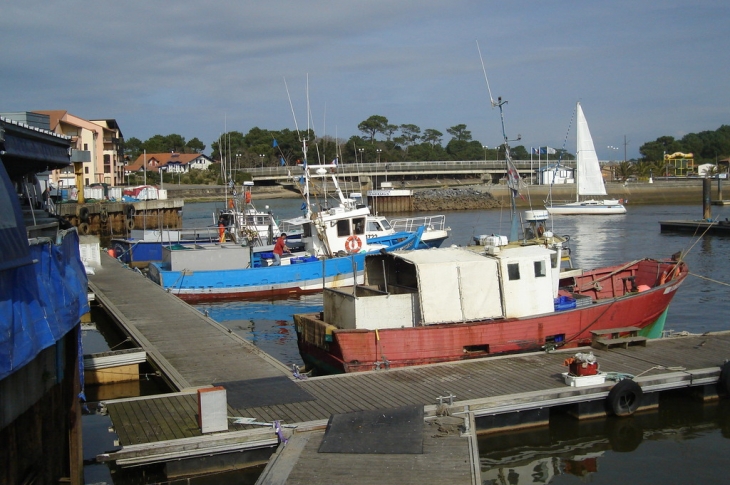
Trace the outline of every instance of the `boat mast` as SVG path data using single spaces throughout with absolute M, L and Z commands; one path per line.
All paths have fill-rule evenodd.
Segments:
M 491 90 L 478 41 L 477 46 L 490 99 L 491 107 L 498 107 L 500 111 L 501 124 L 505 150 L 505 161 L 507 177 L 507 185 L 510 190 L 511 212 L 511 226 L 509 240 L 514 241 L 518 240 L 519 224 L 516 212 L 516 204 L 515 197 L 519 194 L 519 190 L 523 185 L 518 172 L 512 163 L 508 138 L 507 137 L 504 123 L 503 106 L 508 101 L 504 101 L 499 96 L 496 103 L 492 96 Z M 515 141 L 521 140 L 521 135 L 518 136 Z
M 579 179 L 580 159 L 581 157 L 580 152 L 580 148 L 578 145 L 578 137 L 580 136 L 580 132 L 581 128 L 580 123 L 581 123 L 579 114 L 580 106 L 580 102 L 576 102 L 576 115 L 577 119 L 576 138 L 576 155 L 575 172 L 574 176 L 576 184 L 576 202 L 580 202 L 580 183 Z

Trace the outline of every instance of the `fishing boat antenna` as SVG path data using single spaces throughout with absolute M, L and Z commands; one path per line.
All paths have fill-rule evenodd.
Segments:
M 480 48 L 478 41 L 478 40 L 476 42 L 484 75 L 490 99 L 490 101 L 492 108 L 496 107 L 497 105 L 493 99 L 488 79 Z
M 490 98 L 490 103 L 492 108 L 499 107 L 505 153 L 505 157 L 507 185 L 511 193 L 510 202 L 511 200 L 511 226 L 509 240 L 514 241 L 518 239 L 519 225 L 519 221 L 517 215 L 515 198 L 520 195 L 519 189 L 526 187 L 512 161 L 509 142 L 521 140 L 521 135 L 518 134 L 517 138 L 513 140 L 509 140 L 506 134 L 504 119 L 503 106 L 508 103 L 500 97 L 498 97 L 496 103 L 493 99 L 478 41 L 477 46 Z

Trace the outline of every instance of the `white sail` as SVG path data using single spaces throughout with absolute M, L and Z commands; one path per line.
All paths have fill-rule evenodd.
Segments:
M 577 196 L 596 195 L 606 195 L 605 186 L 591 134 L 580 104 L 578 102 L 577 107 L 577 192 Z

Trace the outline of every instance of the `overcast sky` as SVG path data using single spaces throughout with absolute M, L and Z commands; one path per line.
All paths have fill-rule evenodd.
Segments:
M 663 135 L 678 137 L 730 124 L 730 3 L 718 0 L 605 1 L 313 0 L 126 1 L 117 2 L 9 0 L 3 3 L 0 24 L 1 112 L 63 109 L 85 119 L 116 118 L 125 138 L 177 134 L 210 145 L 224 131 L 248 132 L 252 127 L 275 130 L 296 128 L 285 84 L 286 80 L 299 129 L 307 128 L 307 77 L 311 124 L 317 134 L 346 138 L 360 134 L 356 125 L 372 115 L 384 115 L 392 125 L 411 124 L 444 132 L 444 144 L 451 138 L 445 131 L 456 124 L 466 124 L 474 139 L 492 147 L 501 141 L 499 111 L 492 110 L 476 43 L 480 46 L 493 96 L 509 100 L 505 108 L 506 134 L 512 139 L 521 133 L 523 146 L 553 146 L 575 151 L 575 126 L 568 131 L 577 100 L 581 101 L 600 159 L 622 159 L 625 136 L 628 159 L 639 156 L 638 147 Z

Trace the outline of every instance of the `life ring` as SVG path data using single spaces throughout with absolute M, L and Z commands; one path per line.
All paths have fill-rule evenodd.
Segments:
M 78 230 L 80 234 L 84 235 L 88 234 L 89 230 L 89 224 L 85 222 L 83 222 L 78 226 Z
M 230 199 L 228 203 L 229 208 L 232 209 L 233 209 L 235 204 L 234 205 L 234 200 L 232 199 Z
M 544 233 L 544 228 L 543 226 L 539 226 L 538 225 L 537 230 L 538 237 L 542 237 Z
M 126 220 L 126 225 L 127 229 L 131 231 L 134 227 L 135 225 L 134 220 L 130 218 Z
M 608 405 L 615 415 L 620 417 L 632 415 L 639 407 L 643 393 L 642 389 L 636 382 L 631 379 L 623 379 L 611 388 L 607 398 Z
M 718 382 L 718 388 L 726 394 L 730 394 L 730 361 L 724 363 L 721 367 L 721 371 L 720 376 Z
M 136 213 L 135 207 L 131 204 L 129 204 L 125 206 L 125 214 L 127 219 L 132 219 L 135 215 L 135 211 Z
M 246 204 L 251 203 L 252 197 L 250 192 L 246 192 L 245 195 L 245 202 L 248 203 Z
M 79 208 L 79 219 L 83 222 L 88 222 L 89 216 L 89 208 L 87 207 L 83 207 Z
M 362 247 L 362 242 L 360 238 L 356 235 L 352 235 L 348 237 L 345 243 L 345 248 L 348 253 L 351 254 L 359 252 Z
M 100 220 L 102 223 L 106 223 L 108 220 L 108 212 L 106 208 L 104 207 L 100 209 Z

